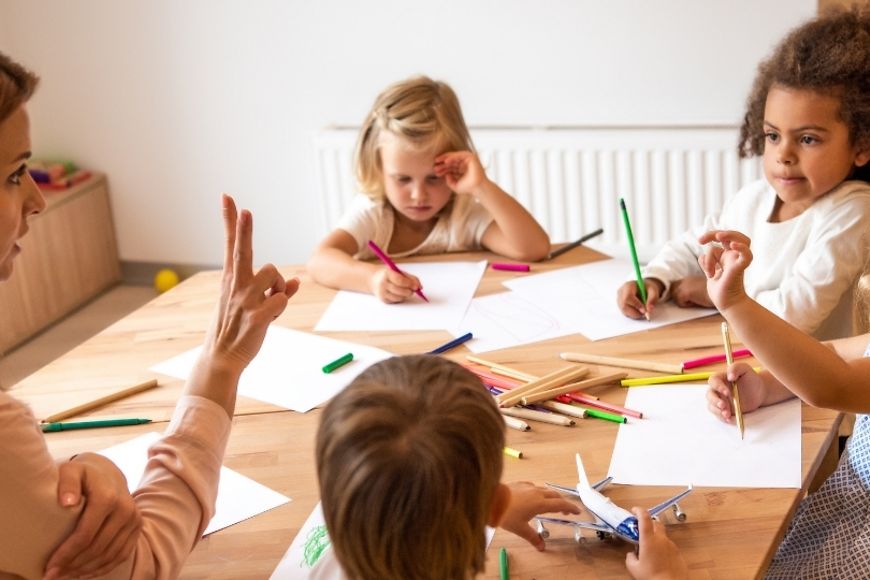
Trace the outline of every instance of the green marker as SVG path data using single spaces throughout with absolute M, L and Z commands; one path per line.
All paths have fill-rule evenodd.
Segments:
M 636 276 L 636 281 L 641 299 L 645 309 L 647 302 L 647 296 L 645 286 L 641 272 L 634 239 L 624 199 L 620 198 L 619 202 L 629 245 L 630 252 Z M 645 318 L 649 320 L 649 313 L 645 311 Z
M 134 425 L 150 423 L 152 419 L 136 418 L 124 418 L 118 419 L 97 420 L 74 422 L 64 422 L 46 423 L 41 425 L 42 432 L 53 432 L 80 429 L 98 428 L 120 426 Z
M 587 416 L 615 422 L 620 423 L 626 423 L 627 421 L 626 417 L 619 415 L 606 412 L 590 408 L 587 408 L 586 411 Z
M 329 363 L 322 368 L 323 373 L 329 374 L 346 364 L 353 360 L 353 353 L 347 353 L 341 357 Z
M 508 554 L 506 548 L 502 547 L 499 554 L 500 570 L 500 580 L 509 580 L 510 576 L 509 571 Z

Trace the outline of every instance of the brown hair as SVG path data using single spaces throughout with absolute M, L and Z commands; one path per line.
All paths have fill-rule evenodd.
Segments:
M 316 440 L 316 459 L 323 512 L 337 559 L 350 579 L 377 579 L 468 578 L 484 570 L 485 556 L 484 530 L 501 476 L 505 426 L 492 398 L 477 377 L 454 362 L 432 355 L 394 357 L 368 368 L 328 404 L 323 413 Z
M 765 142 L 765 132 L 763 126 L 765 105 L 770 88 L 775 85 L 840 97 L 841 101 L 839 115 L 848 128 L 851 143 L 863 150 L 870 147 L 870 44 L 870 8 L 854 6 L 851 10 L 833 10 L 794 29 L 779 43 L 770 57 L 760 63 L 754 83 L 747 101 L 747 108 L 740 131 L 738 151 L 742 158 L 763 154 Z M 870 163 L 857 169 L 850 178 L 870 181 Z
M 433 146 L 443 147 L 445 151 L 474 149 L 456 94 L 446 83 L 420 76 L 410 78 L 387 87 L 377 98 L 360 131 L 355 150 L 355 171 L 360 190 L 375 201 L 383 200 L 385 195 L 380 151 L 382 132 L 388 132 L 405 139 L 410 146 L 418 148 Z
M 27 102 L 35 91 L 39 81 L 38 77 L 0 51 L 0 124 L 4 121 L 23 104 Z

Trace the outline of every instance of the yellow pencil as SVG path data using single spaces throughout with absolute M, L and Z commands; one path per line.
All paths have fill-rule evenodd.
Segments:
M 738 386 L 736 382 L 731 381 L 732 391 L 732 395 L 735 417 L 741 440 L 744 438 L 744 423 L 740 403 Z M 726 358 L 726 361 L 729 366 L 733 364 L 733 359 L 730 335 L 727 322 L 722 322 L 721 328 Z
M 672 375 L 628 379 L 620 380 L 621 386 L 626 387 L 642 386 L 677 382 L 700 381 L 705 381 L 715 373 L 707 370 L 701 372 Z

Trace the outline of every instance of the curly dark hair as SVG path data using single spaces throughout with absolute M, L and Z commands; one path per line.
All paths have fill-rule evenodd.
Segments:
M 847 10 L 833 10 L 794 29 L 780 42 L 770 57 L 761 62 L 749 97 L 739 139 L 738 152 L 741 157 L 751 157 L 763 154 L 765 142 L 763 122 L 766 99 L 770 88 L 774 85 L 795 89 L 809 90 L 839 97 L 841 101 L 839 115 L 849 129 L 850 142 L 862 148 L 870 147 L 870 6 L 854 6 Z M 852 178 L 870 181 L 870 164 L 866 164 L 855 172 Z

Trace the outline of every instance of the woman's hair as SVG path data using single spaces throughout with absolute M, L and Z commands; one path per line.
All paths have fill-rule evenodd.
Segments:
M 382 135 L 387 132 L 399 137 L 415 148 L 437 147 L 445 150 L 474 150 L 472 142 L 456 94 L 446 83 L 421 76 L 401 81 L 386 88 L 377 98 L 360 131 L 355 152 L 355 169 L 359 189 L 375 201 L 384 199 L 384 181 L 380 151 Z
M 858 334 L 870 332 L 870 262 L 869 260 L 864 273 L 859 279 L 856 288 L 855 313 L 855 329 Z
M 337 559 L 349 578 L 370 580 L 440 578 L 467 579 L 485 569 L 485 528 L 501 476 L 505 426 L 492 398 L 476 376 L 455 363 L 431 354 L 390 358 L 368 368 L 328 404 L 323 413 L 316 438 L 316 459 L 323 513 Z
M 8 57 L 0 51 L 0 124 L 4 121 L 23 104 L 27 102 L 34 92 L 39 81 L 38 77 Z
M 870 8 L 854 6 L 851 10 L 836 10 L 814 19 L 794 29 L 779 43 L 770 57 L 760 63 L 754 83 L 747 101 L 747 108 L 740 131 L 738 150 L 741 157 L 749 157 L 763 154 L 765 142 L 765 132 L 763 126 L 765 105 L 769 90 L 774 85 L 839 97 L 840 101 L 839 115 L 848 128 L 851 143 L 862 149 L 870 147 Z M 870 181 L 870 163 L 856 170 L 852 178 Z

